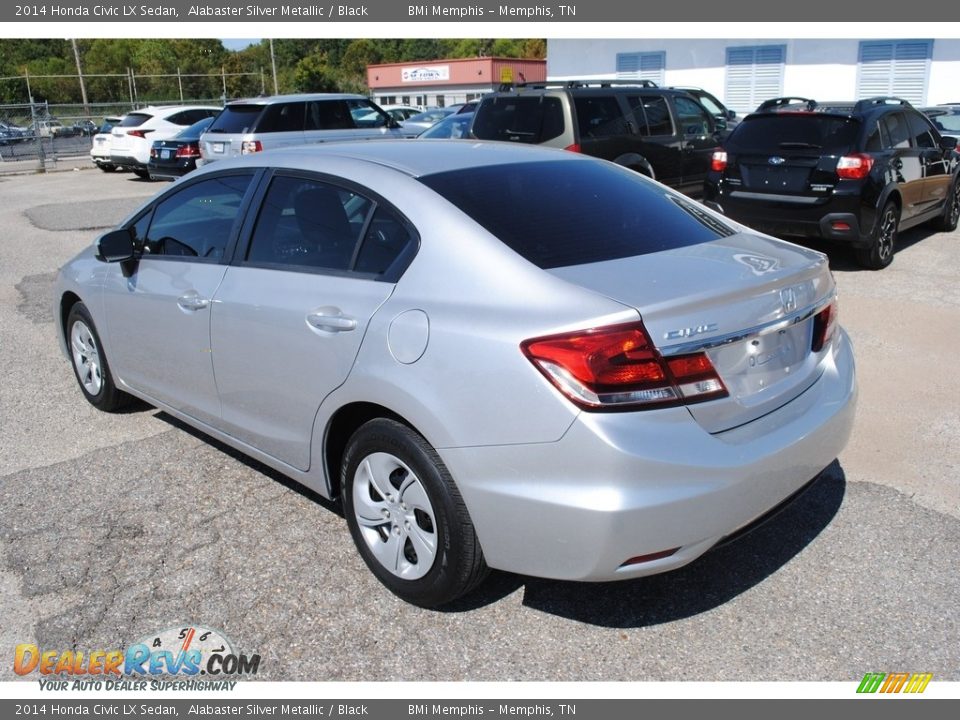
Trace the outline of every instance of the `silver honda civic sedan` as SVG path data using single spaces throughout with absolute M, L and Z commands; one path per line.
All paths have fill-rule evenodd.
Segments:
M 857 391 L 850 340 L 838 324 L 836 290 L 825 256 L 751 231 L 652 181 L 616 165 L 564 151 L 484 143 L 380 141 L 281 150 L 214 164 L 169 187 L 63 267 L 55 293 L 60 342 L 87 400 L 105 412 L 115 410 L 133 395 L 295 479 L 326 498 L 340 498 L 353 540 L 372 573 L 394 594 L 423 607 L 442 605 L 472 590 L 491 568 L 547 578 L 593 581 L 633 578 L 678 568 L 795 495 L 837 457 L 850 435 Z

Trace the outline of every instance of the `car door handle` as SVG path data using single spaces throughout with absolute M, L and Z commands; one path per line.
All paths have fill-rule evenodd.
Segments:
M 209 305 L 210 300 L 195 293 L 190 293 L 178 298 L 177 303 L 180 308 L 187 311 L 197 311 L 205 308 Z
M 315 329 L 328 332 L 345 332 L 354 330 L 357 326 L 357 322 L 354 318 L 338 314 L 334 314 L 314 312 L 307 315 L 306 319 L 308 324 Z

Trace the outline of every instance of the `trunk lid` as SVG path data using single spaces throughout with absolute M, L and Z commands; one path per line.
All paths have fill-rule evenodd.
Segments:
M 705 351 L 729 391 L 728 397 L 686 406 L 695 419 L 709 432 L 716 433 L 747 423 L 788 403 L 814 383 L 821 373 L 826 350 L 812 352 L 814 314 L 834 296 L 834 284 L 825 256 L 800 247 L 743 231 L 727 238 L 661 252 L 584 265 L 550 269 L 551 274 L 638 309 L 652 341 L 665 356 Z

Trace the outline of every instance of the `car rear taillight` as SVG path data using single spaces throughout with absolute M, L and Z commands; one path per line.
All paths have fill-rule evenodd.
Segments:
M 814 319 L 814 324 L 812 346 L 812 352 L 820 352 L 828 344 L 832 337 L 837 324 L 838 308 L 839 307 L 836 299 L 817 313 Z
M 708 357 L 703 352 L 664 359 L 654 346 L 642 323 L 638 322 L 566 333 L 527 340 L 521 344 L 521 351 L 559 390 L 578 406 L 587 409 L 636 409 L 696 402 L 726 396 L 727 391 Z
M 150 158 L 154 159 L 158 157 L 158 149 L 155 147 L 151 147 L 150 152 Z
M 871 156 L 858 153 L 843 156 L 838 160 L 836 171 L 839 178 L 844 179 L 863 179 L 868 175 L 873 165 L 874 160 Z
M 581 145 L 578 143 L 574 143 L 569 145 L 564 148 L 565 150 L 577 153 L 581 153 L 582 151 Z
M 150 130 L 128 130 L 126 133 L 127 135 L 140 138 L 145 138 L 148 133 L 153 132 Z
M 711 160 L 711 171 L 721 172 L 725 170 L 727 166 L 727 153 L 722 150 L 717 150 L 713 152 Z
M 188 143 L 176 149 L 175 158 L 187 159 L 190 158 L 196 158 L 200 157 L 200 152 L 198 143 Z
M 241 147 L 241 154 L 251 154 L 260 152 L 263 150 L 261 141 L 257 140 L 251 141 L 243 141 Z

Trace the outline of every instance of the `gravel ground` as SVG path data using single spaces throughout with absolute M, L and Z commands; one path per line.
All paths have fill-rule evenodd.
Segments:
M 141 404 L 118 416 L 99 413 L 85 403 L 54 338 L 50 295 L 55 269 L 143 199 L 164 186 L 121 175 L 84 171 L 0 178 L 0 363 L 4 369 L 0 404 L 0 654 L 10 658 L 16 643 L 35 642 L 48 649 L 122 647 L 150 632 L 190 621 L 223 630 L 240 650 L 263 655 L 259 678 L 284 680 L 858 680 L 868 671 L 932 672 L 937 680 L 960 680 L 960 412 L 957 402 L 960 315 L 958 233 L 907 232 L 893 266 L 879 273 L 859 271 L 844 252 L 830 251 L 841 293 L 841 319 L 856 345 L 861 393 L 855 434 L 848 448 L 812 489 L 768 525 L 672 574 L 622 583 L 595 585 L 554 582 L 496 573 L 472 597 L 440 612 L 408 607 L 378 586 L 354 550 L 339 509 L 254 462 Z M 10 663 L 0 663 L 0 680 L 14 678 Z

